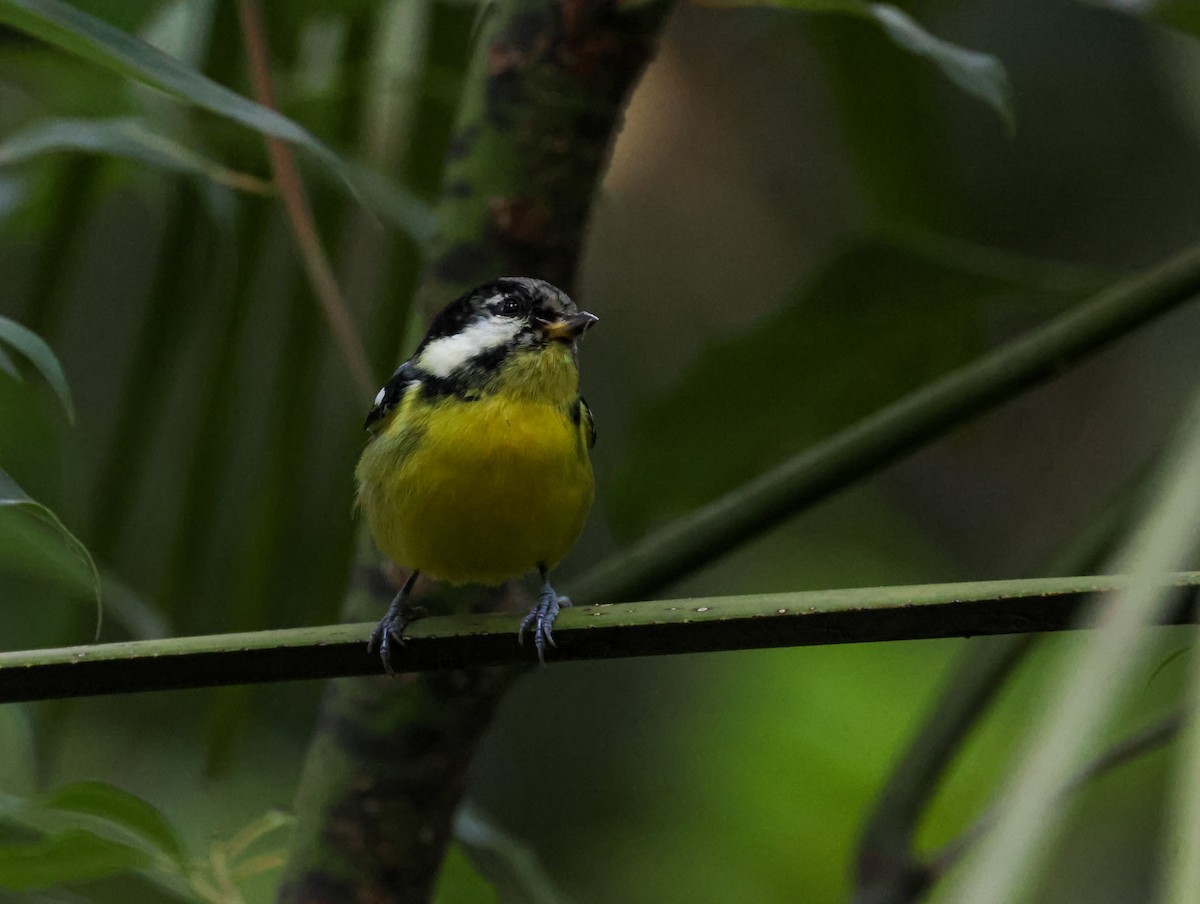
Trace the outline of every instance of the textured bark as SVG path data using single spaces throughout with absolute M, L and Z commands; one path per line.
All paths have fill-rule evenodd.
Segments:
M 503 275 L 540 276 L 571 292 L 589 209 L 628 95 L 650 57 L 668 8 L 664 2 L 618 4 L 612 0 L 505 0 L 487 13 L 486 31 L 475 54 L 445 170 L 444 187 L 438 205 L 439 234 L 419 296 L 427 314 L 475 284 Z M 420 902 L 430 898 L 449 839 L 451 820 L 462 793 L 469 761 L 503 693 L 521 669 L 507 668 L 442 672 L 397 678 L 349 678 L 332 681 L 325 695 L 297 798 L 299 829 L 278 899 L 285 904 Z M 395 578 L 364 553 L 345 616 L 355 620 L 377 618 L 394 590 Z M 490 611 L 523 605 L 519 589 L 449 593 L 434 587 L 437 598 L 422 601 L 433 611 Z

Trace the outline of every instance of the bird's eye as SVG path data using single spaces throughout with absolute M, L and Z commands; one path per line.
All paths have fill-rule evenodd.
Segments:
M 521 303 L 515 299 L 509 298 L 503 302 L 500 308 L 500 313 L 504 315 L 515 315 L 521 313 Z

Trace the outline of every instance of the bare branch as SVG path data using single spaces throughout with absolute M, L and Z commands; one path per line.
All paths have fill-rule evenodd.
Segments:
M 561 661 L 862 642 L 1055 631 L 1075 627 L 1081 606 L 1090 594 L 1108 594 L 1124 588 L 1129 580 L 1119 575 L 891 587 L 655 601 L 565 609 L 554 629 L 558 647 L 546 658 Z M 86 646 L 0 654 L 0 702 L 237 684 L 380 674 L 380 659 L 365 649 L 371 624 L 353 624 Z M 412 624 L 397 671 L 415 672 L 525 664 L 535 661 L 534 651 L 516 643 L 517 617 L 499 612 L 424 618 Z M 1194 622 L 1199 572 L 1164 576 L 1164 582 L 1186 592 L 1168 623 Z
M 1176 736 L 1184 721 L 1183 714 L 1176 712 L 1122 739 L 1079 771 L 1063 790 L 1061 795 L 1065 798 L 1081 790 L 1091 782 L 1118 767 L 1133 761 L 1166 745 Z M 951 869 L 992 826 L 995 820 L 995 812 L 990 810 L 961 835 L 949 843 L 933 858 L 928 868 L 932 877 L 936 878 Z

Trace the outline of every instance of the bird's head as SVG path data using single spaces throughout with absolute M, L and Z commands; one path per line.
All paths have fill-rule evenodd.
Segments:
M 503 278 L 479 287 L 453 301 L 437 315 L 412 360 L 419 369 L 435 378 L 475 385 L 489 382 L 506 373 L 522 383 L 545 369 L 547 380 L 557 361 L 568 362 L 573 370 L 576 340 L 599 318 L 580 310 L 565 293 L 545 281 L 528 278 Z

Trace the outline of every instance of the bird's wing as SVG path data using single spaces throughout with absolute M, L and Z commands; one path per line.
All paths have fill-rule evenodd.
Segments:
M 594 447 L 596 440 L 596 431 L 594 417 L 590 408 L 581 396 L 578 400 L 578 408 L 587 440 L 587 447 L 590 449 Z
M 364 429 L 370 430 L 399 404 L 410 387 L 416 385 L 420 379 L 418 370 L 411 361 L 406 361 L 398 368 L 376 396 L 373 406 L 365 418 Z

